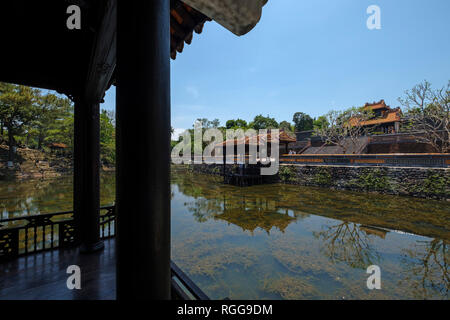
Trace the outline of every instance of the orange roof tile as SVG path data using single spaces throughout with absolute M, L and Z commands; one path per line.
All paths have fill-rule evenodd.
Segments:
M 267 143 L 271 143 L 272 139 L 272 133 L 268 131 L 267 135 L 263 134 L 261 134 L 253 136 L 246 136 L 242 138 L 236 139 L 230 139 L 216 145 L 216 147 L 222 146 L 226 146 L 227 142 L 229 144 L 241 145 L 239 144 L 252 145 L 256 145 L 260 143 L 264 143 L 264 142 L 267 138 Z M 296 142 L 296 138 L 293 138 L 283 131 L 281 131 L 278 136 L 280 144 L 281 143 L 285 143 Z
M 399 110 L 397 110 L 393 112 L 389 112 L 384 116 L 386 117 L 364 121 L 361 123 L 363 126 L 368 125 L 380 124 L 393 122 L 397 122 L 401 121 L 401 111 Z
M 378 102 L 375 102 L 371 104 L 370 103 L 366 103 L 364 106 L 364 108 L 372 110 L 383 109 L 385 109 L 390 110 L 391 108 L 385 104 L 385 102 L 383 99 Z

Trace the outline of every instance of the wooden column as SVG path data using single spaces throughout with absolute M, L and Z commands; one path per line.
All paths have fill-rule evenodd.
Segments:
M 99 103 L 87 103 L 83 98 L 77 98 L 75 102 L 74 144 L 74 215 L 77 222 L 78 230 L 78 236 L 81 243 L 81 252 L 87 253 L 102 249 L 104 245 L 99 236 L 100 180 L 99 176 L 100 160 L 99 136 L 100 132 L 99 111 Z
M 84 120 L 83 122 L 84 114 L 84 106 L 80 98 L 75 99 L 74 114 L 74 165 L 73 188 L 73 203 L 74 217 L 77 227 L 77 235 L 76 233 L 77 241 L 81 241 L 81 216 L 84 210 L 83 194 L 83 183 L 84 149 Z
M 134 1 L 118 0 L 117 57 L 116 126 L 117 155 L 116 160 L 116 208 L 118 217 L 117 250 L 117 299 L 170 299 L 170 125 L 170 0 Z

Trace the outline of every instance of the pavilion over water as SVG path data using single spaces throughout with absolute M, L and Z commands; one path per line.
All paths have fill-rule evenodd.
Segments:
M 193 33 L 200 33 L 206 21 L 215 20 L 237 35 L 242 35 L 251 30 L 258 22 L 266 0 L 161 0 L 143 1 L 107 0 L 29 1 L 18 0 L 0 2 L 0 35 L 4 45 L 0 62 L 0 81 L 54 90 L 67 96 L 75 102 L 74 149 L 74 222 L 67 222 L 68 237 L 60 240 L 58 246 L 62 248 L 81 245 L 80 250 L 86 253 L 94 252 L 104 247 L 101 237 L 105 230 L 100 228 L 100 220 L 109 222 L 117 216 L 116 250 L 111 249 L 117 260 L 117 298 L 122 299 L 170 299 L 172 282 L 170 254 L 170 56 L 174 59 L 193 38 Z M 99 184 L 99 108 L 107 89 L 112 85 L 117 86 L 116 101 L 116 206 L 100 217 Z M 66 8 L 75 4 L 81 9 L 81 28 L 69 30 L 66 24 L 69 15 Z M 7 238 L 9 248 L 0 251 L 4 255 L 19 256 L 18 239 Z M 30 219 L 30 226 L 45 228 L 45 223 L 51 223 L 48 217 Z M 14 234 L 1 233 L 7 237 Z
M 275 131 L 268 129 L 266 133 L 251 135 L 243 135 L 245 136 L 226 140 L 223 142 L 216 144 L 215 149 L 215 154 L 227 155 L 227 147 L 234 150 L 233 155 L 239 156 L 243 156 L 240 152 L 245 149 L 244 156 L 247 157 L 250 155 L 252 148 L 259 154 L 261 147 L 263 146 L 267 148 L 266 152 L 266 156 L 271 156 L 272 145 L 276 143 L 279 147 L 279 154 L 283 154 L 288 153 L 288 144 L 297 142 L 296 138 L 291 136 L 283 130 Z M 255 158 L 260 157 L 256 154 L 253 154 Z

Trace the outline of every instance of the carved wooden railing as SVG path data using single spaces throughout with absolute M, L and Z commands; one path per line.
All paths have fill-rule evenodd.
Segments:
M 0 220 L 0 260 L 17 257 L 22 255 L 60 248 L 66 248 L 71 247 L 77 244 L 75 222 L 72 211 L 61 212 L 17 217 Z M 116 233 L 116 226 L 114 206 L 100 207 L 100 237 L 103 239 L 113 237 Z
M 24 255 L 60 248 L 68 248 L 77 245 L 75 221 L 73 215 L 73 210 L 63 212 L 17 217 L 0 220 L 0 261 L 17 257 Z M 209 300 L 208 296 L 183 272 L 178 268 L 174 262 L 171 262 L 172 284 L 172 295 L 174 299 L 191 300 Z M 114 206 L 100 207 L 100 238 L 105 239 L 115 237 L 117 228 L 115 210 Z

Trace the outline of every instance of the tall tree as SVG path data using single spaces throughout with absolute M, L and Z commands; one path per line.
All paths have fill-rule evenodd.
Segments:
M 13 148 L 15 145 L 14 135 L 18 135 L 23 133 L 23 129 L 31 123 L 36 117 L 37 111 L 36 106 L 37 98 L 39 94 L 38 90 L 25 86 L 1 83 L 0 86 L 0 118 L 3 124 L 8 129 L 8 140 L 9 150 L 8 161 L 14 161 L 14 155 Z
M 364 125 L 364 122 L 372 118 L 374 113 L 370 110 L 363 107 L 358 108 L 353 107 L 343 111 L 331 111 L 324 116 L 327 124 L 327 126 L 317 127 L 313 130 L 316 136 L 320 136 L 325 143 L 331 145 L 335 145 L 341 147 L 344 153 L 347 153 L 349 147 L 357 150 L 360 143 L 359 138 L 369 133 L 370 128 Z
M 64 119 L 65 117 L 69 116 L 70 109 L 72 105 L 71 104 L 70 100 L 58 96 L 50 93 L 44 95 L 40 95 L 37 100 L 37 114 L 36 118 L 31 125 L 34 130 L 37 140 L 37 145 L 38 149 L 41 149 L 44 142 L 48 135 L 48 131 L 52 129 L 56 126 L 58 126 L 58 120 Z
M 292 126 L 290 122 L 286 121 L 282 121 L 281 123 L 280 121 L 279 127 L 280 129 L 284 129 L 285 131 L 290 132 L 292 131 Z
M 219 119 L 215 119 L 211 121 L 206 118 L 200 118 L 195 121 L 199 122 L 201 124 L 202 128 L 206 129 L 213 128 L 217 128 L 220 126 L 220 122 Z M 194 128 L 194 125 L 193 126 Z
M 279 128 L 279 125 L 277 121 L 269 116 L 265 117 L 261 115 L 257 115 L 254 119 L 248 126 L 256 130 L 265 129 L 275 129 Z
M 102 162 L 108 165 L 112 165 L 115 164 L 115 127 L 114 127 L 112 114 L 111 114 L 106 110 L 102 110 L 100 117 L 100 155 Z
M 55 124 L 47 131 L 47 136 L 46 141 L 51 142 L 57 142 L 66 144 L 70 150 L 73 150 L 74 136 L 74 119 L 73 108 L 61 119 L 57 119 Z
M 295 125 L 295 130 L 299 132 L 313 130 L 313 119 L 308 115 L 302 112 L 296 112 L 293 117 L 293 121 Z
M 328 121 L 326 116 L 320 116 L 316 119 L 315 119 L 313 123 L 314 129 L 324 129 L 328 127 L 329 125 Z
M 404 97 L 397 100 L 407 109 L 406 118 L 409 123 L 411 132 L 415 137 L 418 142 L 426 143 L 430 145 L 438 152 L 445 153 L 450 152 L 450 80 L 446 86 L 438 90 L 433 90 L 429 82 L 425 81 L 406 91 Z
M 246 121 L 238 118 L 239 119 L 233 120 L 235 119 L 229 120 L 226 123 L 226 128 L 228 129 L 239 128 L 246 129 L 248 125 Z

